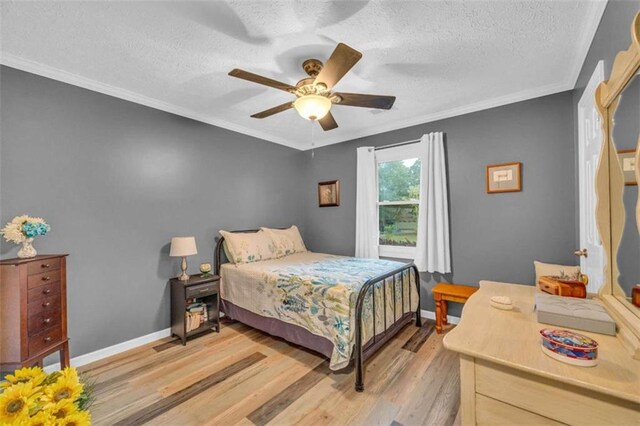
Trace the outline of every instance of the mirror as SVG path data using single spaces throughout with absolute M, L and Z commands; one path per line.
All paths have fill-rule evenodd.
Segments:
M 612 174 L 622 174 L 622 180 L 611 179 L 611 194 L 622 191 L 622 214 L 612 214 L 612 228 L 617 228 L 621 230 L 620 242 L 616 252 L 614 247 L 615 258 L 617 265 L 617 278 L 615 268 L 613 272 L 614 295 L 633 311 L 640 311 L 640 307 L 632 305 L 632 290 L 636 285 L 640 285 L 640 229 L 636 215 L 636 210 L 638 203 L 638 189 L 636 173 L 638 144 L 640 139 L 640 78 L 636 75 L 627 85 L 614 103 L 615 110 L 613 114 L 611 135 L 614 149 L 617 154 L 610 159 L 612 163 L 610 169 Z
M 640 176 L 638 166 L 633 169 L 640 157 L 639 145 L 640 131 L 640 79 L 638 75 L 640 68 L 640 11 L 633 18 L 631 26 L 631 42 L 628 49 L 618 52 L 612 65 L 609 80 L 601 82 L 596 91 L 595 103 L 601 120 L 603 143 L 595 178 L 596 198 L 596 221 L 605 256 L 604 282 L 598 297 L 617 324 L 619 337 L 635 359 L 640 359 L 640 308 L 632 304 L 634 290 L 640 279 L 640 203 L 638 199 L 638 186 L 634 184 Z

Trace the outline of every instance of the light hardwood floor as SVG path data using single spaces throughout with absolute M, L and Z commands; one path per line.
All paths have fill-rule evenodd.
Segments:
M 458 355 L 443 348 L 441 335 L 435 334 L 433 321 L 425 321 L 421 330 L 410 324 L 365 364 L 365 392 L 355 393 L 353 368 L 336 373 L 329 370 L 327 361 L 319 355 L 236 322 L 224 323 L 220 334 L 211 333 L 189 341 L 185 348 L 171 337 L 80 368 L 86 375 L 95 380 L 97 401 L 91 409 L 95 425 L 115 424 L 226 425 L 238 424 L 253 425 L 317 425 L 321 424 L 378 425 L 449 425 L 460 422 L 457 418 L 460 396 Z

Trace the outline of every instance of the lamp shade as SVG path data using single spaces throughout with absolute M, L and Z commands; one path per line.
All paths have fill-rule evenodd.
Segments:
M 323 118 L 330 110 L 332 103 L 327 97 L 316 95 L 307 95 L 298 98 L 294 101 L 293 105 L 297 112 L 305 119 L 314 121 Z
M 171 239 L 170 256 L 175 257 L 189 256 L 197 254 L 197 250 L 196 246 L 195 237 L 175 237 Z

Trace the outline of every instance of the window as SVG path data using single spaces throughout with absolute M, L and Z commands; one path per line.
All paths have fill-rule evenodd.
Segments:
M 376 156 L 378 179 L 378 224 L 379 256 L 414 259 L 417 236 L 420 189 L 421 162 L 414 145 L 409 145 L 377 151 Z

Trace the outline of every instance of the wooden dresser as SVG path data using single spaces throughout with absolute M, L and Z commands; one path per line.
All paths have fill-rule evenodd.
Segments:
M 25 366 L 42 365 L 42 358 L 59 350 L 62 368 L 69 365 L 69 357 L 67 327 L 66 292 L 66 254 L 62 255 L 42 255 L 29 259 L 9 259 L 0 261 L 0 371 L 9 371 Z
M 479 290 L 465 303 L 460 324 L 445 337 L 444 344 L 447 349 L 460 353 L 461 411 L 463 425 L 486 424 L 577 424 L 582 426 L 593 424 L 640 425 L 640 361 L 634 360 L 617 337 L 575 330 L 596 340 L 599 344 L 599 364 L 594 367 L 576 367 L 555 360 L 541 352 L 539 330 L 551 326 L 538 323 L 534 309 L 534 287 L 530 286 L 482 281 Z M 513 311 L 504 311 L 493 308 L 489 305 L 490 298 L 496 295 L 509 296 L 516 307 Z

